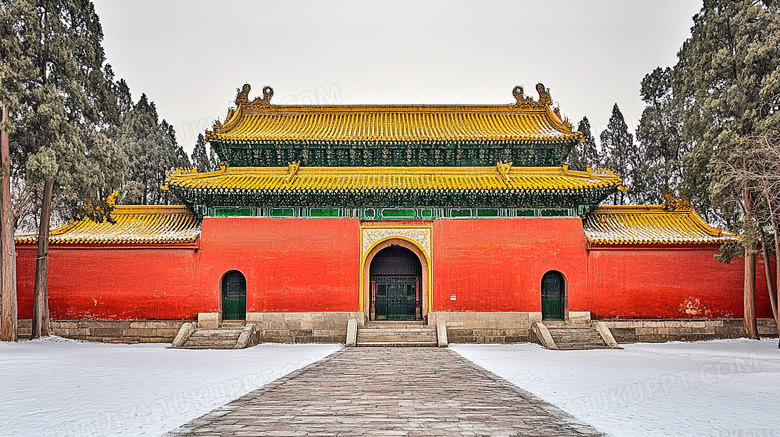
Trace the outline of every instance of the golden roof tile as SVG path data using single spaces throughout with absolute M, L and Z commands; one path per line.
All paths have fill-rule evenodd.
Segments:
M 591 244 L 604 245 L 709 245 L 722 244 L 734 238 L 732 235 L 713 228 L 689 207 L 674 209 L 662 206 L 605 206 L 597 209 L 586 218 L 583 223 L 586 237 Z
M 88 219 L 70 222 L 50 232 L 50 244 L 62 244 L 66 245 L 83 244 L 165 244 L 192 243 L 196 241 L 200 235 L 200 222 L 194 214 L 186 206 L 117 206 L 111 214 L 116 223 L 105 222 L 96 223 Z M 15 239 L 16 244 L 37 244 L 37 234 L 16 234 Z
M 236 98 L 237 109 L 229 111 L 224 123 L 216 122 L 213 131 L 205 132 L 208 140 L 232 143 L 275 143 L 279 142 L 310 143 L 348 143 L 363 142 L 386 143 L 475 142 L 501 142 L 505 143 L 574 141 L 582 137 L 581 133 L 572 131 L 572 125 L 560 116 L 560 112 L 550 106 L 552 102 L 548 91 L 540 83 L 536 88 L 540 95 L 539 102 L 524 96 L 521 87 L 516 87 L 514 93 L 518 103 L 502 105 L 273 105 L 269 103 L 274 90 L 264 87 L 264 97 L 250 102 L 248 98 L 249 85 L 245 85 Z
M 473 190 L 477 191 L 536 190 L 581 190 L 619 186 L 622 179 L 610 172 L 599 174 L 568 170 L 562 167 L 513 167 L 505 170 L 503 166 L 490 167 L 291 167 L 234 167 L 215 172 L 197 173 L 182 171 L 170 173 L 165 185 L 188 189 L 216 189 L 250 191 L 266 190 L 280 192 L 324 191 L 431 190 Z

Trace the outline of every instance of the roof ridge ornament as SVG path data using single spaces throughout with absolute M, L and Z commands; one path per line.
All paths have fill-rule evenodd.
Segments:
M 300 162 L 291 162 L 293 163 L 288 162 L 288 174 L 284 181 L 288 183 L 291 182 L 296 175 L 300 166 Z
M 190 174 L 197 174 L 198 172 L 197 167 L 186 168 L 184 167 L 175 167 L 172 171 L 166 172 L 166 176 L 165 180 L 163 184 L 160 188 L 161 190 L 165 191 L 169 190 L 169 182 L 172 177 L 182 176 Z
M 114 190 L 109 196 L 107 200 L 107 204 L 113 209 L 116 205 L 116 201 L 118 197 L 119 193 L 119 191 L 118 190 Z
M 526 97 L 524 94 L 524 90 L 522 86 L 515 86 L 513 90 L 513 95 L 517 101 L 513 107 L 523 109 L 542 109 L 552 105 L 552 100 L 549 89 L 544 87 L 543 83 L 538 83 L 535 87 L 539 96 L 539 100 L 535 101 L 532 97 Z
M 617 176 L 617 174 L 613 171 L 609 169 L 601 168 L 593 168 L 588 165 L 588 167 L 587 171 L 590 177 L 591 175 L 595 176 Z
M 539 101 L 538 103 L 543 105 L 548 106 L 552 105 L 552 100 L 549 88 L 545 88 L 541 82 L 536 85 L 536 89 L 539 95 Z
M 692 209 L 690 195 L 684 192 L 681 192 L 679 197 L 674 196 L 674 195 L 671 191 L 667 191 L 663 193 L 665 201 L 663 208 L 664 210 L 671 211 L 688 210 Z
M 509 173 L 511 169 L 512 163 L 512 162 L 505 163 L 499 162 L 497 162 L 497 169 L 502 178 L 505 182 L 509 182 Z
M 253 109 L 257 109 L 269 107 L 271 105 L 270 101 L 273 96 L 274 92 L 272 87 L 268 86 L 263 87 L 263 97 L 258 97 L 249 102 L 248 95 L 251 89 L 251 85 L 246 82 L 241 89 L 237 89 L 237 95 L 235 100 L 235 104 L 241 106 Z
M 573 126 L 568 118 L 563 116 L 562 115 L 559 107 L 556 106 L 553 110 L 554 113 L 558 118 L 563 127 L 565 128 L 564 131 L 568 133 L 572 133 L 573 129 Z M 582 139 L 581 137 L 580 142 L 584 141 L 583 137 Z

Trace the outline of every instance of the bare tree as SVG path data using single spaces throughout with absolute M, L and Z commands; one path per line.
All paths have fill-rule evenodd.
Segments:
M 734 159 L 722 164 L 727 168 L 726 179 L 731 186 L 742 187 L 746 204 L 742 205 L 749 217 L 754 221 L 756 238 L 761 245 L 761 251 L 764 263 L 764 271 L 768 286 L 773 313 L 779 334 L 780 334 L 780 320 L 778 306 L 780 298 L 780 131 L 775 131 L 768 133 L 756 134 L 744 137 L 739 143 Z M 776 265 L 774 278 L 772 278 L 770 248 L 774 250 Z

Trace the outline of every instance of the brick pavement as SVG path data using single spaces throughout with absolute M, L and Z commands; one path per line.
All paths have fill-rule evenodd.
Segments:
M 351 436 L 368 435 L 441 436 L 465 435 L 472 436 L 589 436 L 602 435 L 590 427 L 580 423 L 557 408 L 485 370 L 447 349 L 429 348 L 345 348 L 328 357 L 281 378 L 201 417 L 170 433 L 171 436 L 274 436 L 325 435 Z

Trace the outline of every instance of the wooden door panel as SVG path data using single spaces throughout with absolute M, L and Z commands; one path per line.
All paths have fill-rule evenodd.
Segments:
M 373 297 L 375 318 L 377 320 L 415 320 L 417 317 L 418 293 L 416 289 L 420 278 L 413 276 L 402 276 L 378 275 L 372 277 L 372 282 L 376 282 L 375 293 Z
M 222 320 L 244 320 L 246 317 L 246 280 L 242 274 L 238 272 L 232 272 L 227 274 L 223 280 L 223 304 L 222 309 L 223 313 Z
M 543 276 L 542 282 L 541 298 L 542 302 L 542 316 L 543 320 L 564 320 L 564 288 L 563 279 L 559 273 L 555 272 L 549 272 Z

